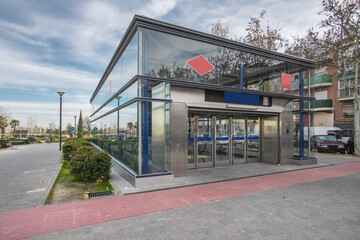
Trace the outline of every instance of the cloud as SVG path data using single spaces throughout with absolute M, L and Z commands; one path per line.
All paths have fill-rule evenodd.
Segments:
M 42 90 L 50 88 L 55 88 L 60 89 L 66 87 L 70 87 L 77 89 L 87 89 L 90 91 L 95 88 L 98 81 L 101 75 L 90 72 L 77 69 L 73 67 L 55 66 L 51 64 L 38 62 L 32 59 L 25 53 L 11 48 L 11 46 L 5 46 L 5 44 L 0 44 L 0 72 L 2 73 L 0 76 L 0 86 L 9 88 L 14 87 L 23 87 L 21 88 L 32 87 L 41 88 Z
M 54 122 L 59 126 L 59 102 L 20 102 L 4 101 L 0 101 L 0 106 L 9 110 L 13 119 L 19 120 L 21 126 L 27 127 L 28 116 L 31 116 L 36 119 L 36 125 L 46 127 L 49 123 Z M 63 98 L 63 117 L 62 115 L 63 129 L 67 123 L 74 123 L 74 115 L 79 115 L 80 109 L 82 109 L 83 113 L 83 117 L 90 115 L 90 104 L 82 103 L 75 103 L 68 99 Z
M 140 14 L 142 14 L 146 16 L 154 18 L 158 18 L 163 16 L 170 12 L 171 10 L 175 8 L 177 4 L 176 0 L 152 0 L 147 4 L 146 4 L 144 8 L 140 9 Z

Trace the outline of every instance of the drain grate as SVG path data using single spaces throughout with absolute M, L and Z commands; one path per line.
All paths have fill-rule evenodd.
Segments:
M 104 191 L 102 192 L 88 193 L 89 198 L 93 197 L 104 196 L 108 195 L 112 195 L 112 191 Z

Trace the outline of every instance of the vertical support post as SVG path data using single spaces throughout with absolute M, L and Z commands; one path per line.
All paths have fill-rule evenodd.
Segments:
M 299 101 L 300 109 L 300 113 L 299 120 L 300 124 L 299 135 L 300 148 L 299 150 L 301 159 L 304 158 L 304 111 L 304 98 L 303 100 L 304 94 L 304 73 L 302 72 L 300 72 L 300 85 L 299 83 L 300 91 L 300 103 Z
M 239 77 L 239 88 L 243 89 L 244 87 L 244 66 L 243 59 L 241 56 L 240 62 Z
M 142 133 L 142 150 L 141 148 L 142 154 L 142 165 L 141 163 L 142 169 L 141 167 L 142 174 L 148 174 L 149 172 L 149 158 L 148 154 L 149 150 L 149 131 L 148 127 L 149 121 L 149 112 L 148 105 L 149 105 L 147 101 L 142 101 L 141 104 L 141 119 L 142 127 L 141 125 Z M 141 74 L 144 75 L 148 75 L 148 64 L 147 59 L 148 61 L 147 52 L 147 47 L 148 43 L 147 38 L 147 34 L 142 31 L 141 30 L 141 35 L 138 35 L 141 37 L 140 41 L 142 46 L 141 47 L 141 60 L 142 65 L 140 69 L 141 69 Z M 141 90 L 142 97 L 148 97 L 148 81 L 142 79 L 141 81 L 141 85 L 142 91 Z
M 148 118 L 148 102 L 143 100 L 142 105 L 142 155 L 142 173 L 145 174 L 149 173 L 149 169 L 148 162 L 149 158 L 148 154 L 149 150 L 149 146 L 148 139 L 149 141 Z M 143 97 L 148 97 L 148 81 L 146 80 L 142 80 L 142 93 Z
M 309 101 L 308 99 L 309 104 L 308 105 L 308 127 L 307 131 L 308 151 L 308 156 L 310 159 L 311 155 L 311 150 L 310 141 L 311 133 L 310 129 L 311 125 L 310 125 L 313 120 L 313 115 L 310 115 L 310 111 L 311 107 L 310 100 Z M 311 83 L 310 79 L 311 75 L 311 69 L 308 69 L 308 84 L 307 88 L 308 90 L 308 94 L 309 100 L 311 96 Z

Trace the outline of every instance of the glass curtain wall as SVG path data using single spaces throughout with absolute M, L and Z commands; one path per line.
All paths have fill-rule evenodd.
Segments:
M 147 29 L 140 28 L 141 33 L 147 44 L 145 56 L 145 60 L 146 68 L 143 68 L 143 75 L 189 82 L 200 83 L 232 87 L 237 87 L 268 92 L 273 92 L 291 95 L 299 95 L 299 71 L 306 70 L 303 67 L 293 64 L 274 59 L 206 43 L 172 35 Z M 204 56 L 215 68 L 201 76 L 186 62 L 201 55 Z M 281 73 L 287 73 L 291 74 L 290 85 L 289 89 L 282 88 L 282 80 Z
M 91 103 L 92 107 L 92 112 L 95 112 L 100 107 L 112 96 L 138 73 L 138 34 L 137 31 L 121 56 L 117 61 L 116 64 L 109 75 L 99 91 L 96 96 Z M 108 109 L 116 105 L 115 103 L 106 107 Z

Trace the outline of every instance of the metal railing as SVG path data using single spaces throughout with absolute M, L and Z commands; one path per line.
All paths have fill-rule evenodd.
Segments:
M 323 99 L 321 100 L 317 100 L 313 101 L 310 103 L 310 107 L 313 109 L 320 108 L 333 107 L 332 99 Z M 305 109 L 308 108 L 308 102 L 304 102 L 304 107 Z
M 353 90 L 351 89 L 338 89 L 338 96 L 336 97 L 341 98 L 346 98 L 353 97 Z M 360 95 L 360 88 L 358 88 L 358 95 Z
M 326 75 L 315 76 L 310 78 L 310 84 L 313 85 L 324 83 L 331 83 L 332 81 L 332 76 L 330 75 L 324 74 Z M 308 84 L 308 79 L 304 79 L 304 85 L 307 86 Z

